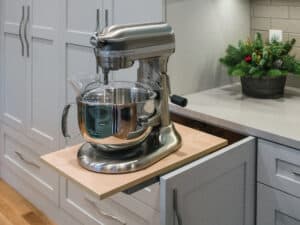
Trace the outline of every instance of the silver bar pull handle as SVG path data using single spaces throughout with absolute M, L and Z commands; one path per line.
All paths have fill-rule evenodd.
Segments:
M 300 177 L 300 172 L 293 172 L 294 175 Z
M 22 36 L 22 28 L 24 20 L 25 14 L 25 7 L 23 4 L 22 9 L 22 14 L 19 26 L 19 37 L 21 45 L 21 53 L 23 57 L 25 53 L 24 52 L 24 44 Z
M 97 9 L 96 12 L 96 27 L 95 31 L 97 32 L 100 31 L 100 9 Z
M 96 12 L 96 27 L 95 32 L 100 32 L 101 27 L 100 24 L 100 9 L 97 9 Z M 96 74 L 99 74 L 99 68 L 96 55 L 96 49 L 94 49 L 94 52 L 96 60 Z
M 119 223 L 123 225 L 127 225 L 127 223 L 117 217 L 106 212 L 100 209 L 99 208 L 96 203 L 97 202 L 93 202 L 95 201 L 88 199 L 90 198 L 85 197 L 85 199 L 92 207 L 96 209 L 97 213 L 100 214 L 100 215 L 108 218 L 118 222 Z
M 27 34 L 28 29 L 28 25 L 30 18 L 30 6 L 27 6 L 27 17 L 25 22 L 24 31 L 24 37 L 26 44 L 27 53 L 27 57 L 29 57 L 29 42 Z
M 178 203 L 177 190 L 175 189 L 173 189 L 173 209 L 176 217 L 177 223 L 179 225 L 183 225 L 182 220 L 182 218 L 179 212 L 178 207 Z
M 109 23 L 109 13 L 108 9 L 105 9 L 105 27 L 108 27 Z
M 24 158 L 22 154 L 19 152 L 15 151 L 15 154 L 24 162 L 29 165 L 34 167 L 38 169 L 40 169 L 40 166 Z

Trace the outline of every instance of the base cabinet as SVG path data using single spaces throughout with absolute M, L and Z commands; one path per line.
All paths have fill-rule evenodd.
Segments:
M 161 177 L 159 183 L 156 183 L 131 194 L 119 193 L 104 200 L 100 200 L 74 182 L 67 179 L 61 176 L 60 201 L 61 208 L 82 223 L 86 225 L 98 225 L 102 224 L 115 225 L 125 224 L 130 225 L 228 225 L 253 225 L 255 220 L 254 214 L 255 210 L 254 202 L 255 194 L 255 138 L 249 137 L 209 155 L 193 162 Z
M 160 182 L 161 186 L 161 225 L 237 225 L 253 225 L 255 220 L 255 207 L 254 203 L 255 195 L 255 155 L 256 150 L 254 138 L 249 137 L 212 154 L 209 155 L 162 177 Z
M 263 140 L 258 140 L 258 173 L 257 180 L 258 178 L 257 189 L 257 225 L 300 225 L 300 182 L 300 166 L 299 162 L 300 158 L 300 150 Z
M 258 194 L 257 199 L 258 199 L 257 208 L 257 225 L 300 225 L 300 199 L 288 194 L 259 183 L 257 187 Z

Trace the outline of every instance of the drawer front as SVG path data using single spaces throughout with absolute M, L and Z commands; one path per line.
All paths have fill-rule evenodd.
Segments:
M 290 148 L 270 142 L 259 140 L 258 143 L 258 181 L 291 194 L 300 197 L 300 150 Z
M 58 205 L 59 199 L 59 175 L 52 169 L 40 160 L 39 155 L 31 148 L 38 147 L 34 143 L 15 131 L 10 129 L 11 128 L 3 127 L 1 134 L 3 151 L 2 162 L 2 169 L 9 169 L 16 175 L 22 179 L 30 185 L 36 190 L 45 195 L 48 199 L 52 201 Z
M 153 209 L 159 212 L 160 210 L 160 186 L 159 182 L 157 182 L 132 194 L 131 196 L 149 206 Z
M 300 199 L 283 192 L 271 188 L 262 184 L 258 184 L 257 191 L 258 191 L 257 214 L 257 225 L 300 225 Z
M 159 225 L 159 213 L 143 203 L 128 195 L 121 193 L 103 200 L 98 200 L 97 197 L 89 193 L 78 185 L 63 177 L 61 177 L 61 207 L 70 214 L 76 218 L 82 223 L 86 225 L 125 225 Z

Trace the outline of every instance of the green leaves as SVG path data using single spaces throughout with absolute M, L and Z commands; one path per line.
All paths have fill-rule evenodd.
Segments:
M 246 74 L 243 70 L 239 69 L 234 69 L 236 70 L 233 70 L 231 75 L 234 76 L 245 76 Z
M 241 53 L 239 49 L 231 45 L 229 45 L 226 51 L 227 55 L 223 58 L 220 59 L 220 62 L 228 66 L 233 66 L 240 62 L 242 57 Z
M 272 77 L 281 76 L 283 75 L 282 71 L 278 69 L 270 69 L 267 73 L 267 75 Z
M 228 67 L 228 71 L 229 75 L 236 76 L 244 76 L 246 75 L 258 77 L 267 76 L 283 76 L 289 73 L 300 74 L 300 61 L 296 61 L 295 57 L 289 55 L 290 52 L 295 44 L 296 40 L 294 39 L 284 42 L 279 42 L 275 40 L 268 42 L 264 43 L 261 33 L 257 33 L 253 41 L 248 40 L 244 41 L 239 41 L 237 47 L 230 45 L 227 47 L 225 57 L 221 58 L 220 62 Z

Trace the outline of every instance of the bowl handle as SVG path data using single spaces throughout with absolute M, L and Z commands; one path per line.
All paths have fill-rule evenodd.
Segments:
M 68 131 L 68 124 L 67 120 L 69 112 L 70 107 L 76 103 L 71 103 L 66 105 L 65 106 L 63 110 L 61 124 L 61 129 L 62 133 L 65 138 L 71 138 L 71 137 Z

